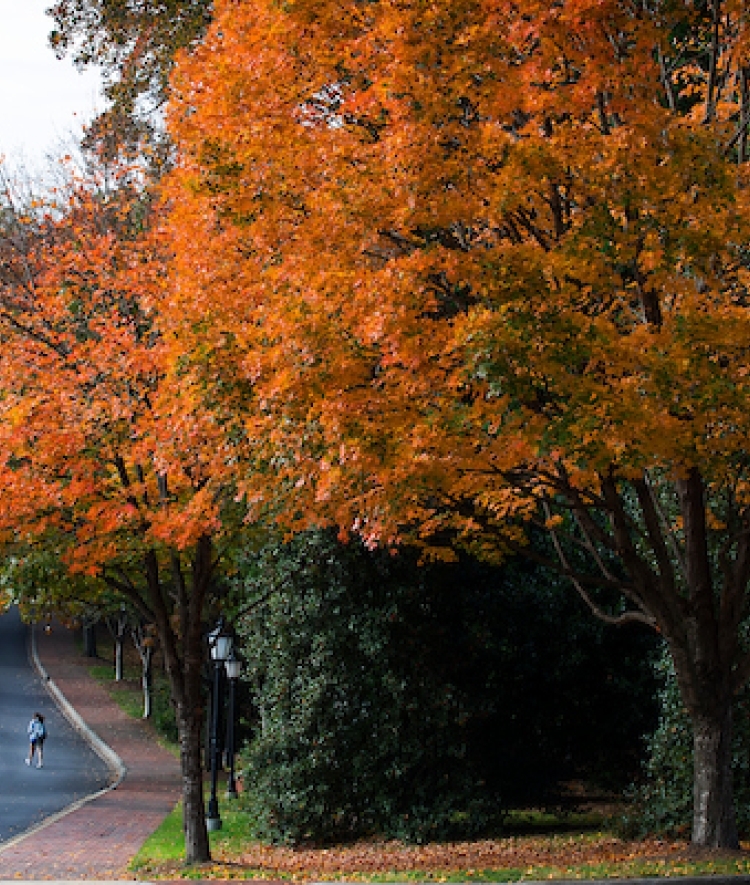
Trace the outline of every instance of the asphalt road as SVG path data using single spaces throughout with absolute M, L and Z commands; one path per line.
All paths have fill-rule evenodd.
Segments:
M 0 842 L 4 842 L 74 802 L 106 786 L 112 779 L 107 767 L 59 711 L 29 661 L 27 650 L 27 627 L 23 625 L 16 609 L 0 616 Z M 44 714 L 48 735 L 44 749 L 44 768 L 26 767 L 24 760 L 28 753 L 27 724 L 36 710 Z

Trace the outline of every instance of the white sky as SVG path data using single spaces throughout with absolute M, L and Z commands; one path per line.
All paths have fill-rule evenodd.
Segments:
M 26 162 L 32 167 L 38 166 L 47 152 L 56 153 L 56 149 L 72 132 L 78 137 L 82 127 L 104 103 L 100 95 L 100 79 L 96 72 L 79 73 L 68 58 L 59 61 L 48 45 L 47 36 L 52 27 L 52 19 L 43 13 L 53 0 L 0 0 L 0 117 L 0 151 L 15 163 Z

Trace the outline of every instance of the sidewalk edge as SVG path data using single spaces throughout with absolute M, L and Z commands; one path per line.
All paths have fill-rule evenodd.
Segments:
M 74 728 L 80 732 L 100 758 L 107 764 L 115 778 L 114 782 L 94 796 L 118 787 L 125 777 L 127 769 L 124 763 L 117 753 L 96 734 L 88 725 L 70 703 L 47 672 L 39 658 L 36 641 L 35 624 L 30 626 L 30 649 L 32 661 L 46 688 L 53 698 L 63 714 Z

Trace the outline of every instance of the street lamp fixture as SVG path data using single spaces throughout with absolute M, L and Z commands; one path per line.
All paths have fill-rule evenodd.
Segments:
M 220 681 L 220 672 L 226 661 L 232 657 L 233 647 L 233 638 L 230 632 L 226 629 L 224 619 L 220 617 L 215 628 L 208 635 L 210 655 L 214 665 L 213 681 L 210 744 L 211 786 L 206 818 L 206 824 L 209 832 L 220 830 L 222 826 L 217 799 L 218 763 L 218 732 Z
M 232 634 L 226 627 L 223 617 L 220 617 L 215 628 L 208 635 L 211 658 L 220 664 L 229 659 L 232 653 L 233 647 L 233 638 Z
M 241 672 L 241 661 L 235 654 L 233 648 L 229 655 L 225 660 L 225 667 L 229 680 L 236 680 L 239 676 Z

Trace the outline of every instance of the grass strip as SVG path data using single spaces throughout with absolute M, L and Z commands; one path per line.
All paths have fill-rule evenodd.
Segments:
M 371 883 L 417 882 L 518 882 L 526 880 L 573 880 L 750 874 L 750 860 L 736 854 L 703 859 L 633 857 L 608 863 L 556 864 L 540 862 L 508 867 L 419 870 L 382 870 L 375 872 L 361 872 L 354 868 L 328 873 L 312 867 L 306 868 L 301 856 L 299 869 L 274 869 L 272 862 L 262 868 L 253 867 L 242 860 L 254 842 L 248 834 L 248 819 L 244 812 L 227 807 L 225 803 L 221 810 L 223 829 L 210 834 L 211 849 L 215 862 L 191 866 L 185 866 L 181 810 L 179 805 L 146 842 L 131 863 L 130 870 L 150 879 L 194 879 L 308 881 L 341 881 Z M 612 838 L 611 834 L 586 832 L 574 837 L 568 830 L 566 836 L 574 846 Z M 548 849 L 559 843 L 561 836 L 552 834 L 535 836 L 540 860 Z

